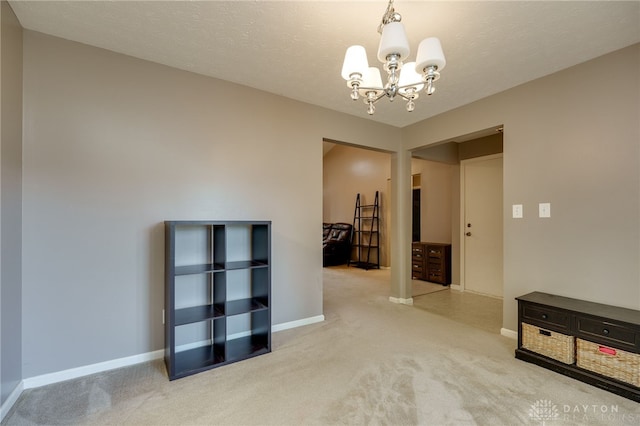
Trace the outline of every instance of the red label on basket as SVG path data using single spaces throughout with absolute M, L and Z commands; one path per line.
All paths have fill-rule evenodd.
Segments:
M 599 351 L 606 354 L 611 355 L 616 355 L 616 350 L 614 349 L 602 346 L 599 346 Z

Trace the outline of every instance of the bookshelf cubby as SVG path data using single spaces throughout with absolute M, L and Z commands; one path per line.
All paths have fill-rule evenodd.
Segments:
M 165 221 L 165 361 L 169 379 L 173 380 L 223 365 L 271 352 L 271 313 L 270 309 L 271 289 L 271 221 L 252 222 L 246 221 Z

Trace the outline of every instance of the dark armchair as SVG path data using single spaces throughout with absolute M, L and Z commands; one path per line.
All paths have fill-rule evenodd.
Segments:
M 328 223 L 323 223 L 323 266 L 330 266 L 348 263 L 351 252 L 351 243 L 352 225 L 347 223 L 336 223 L 332 224 Z

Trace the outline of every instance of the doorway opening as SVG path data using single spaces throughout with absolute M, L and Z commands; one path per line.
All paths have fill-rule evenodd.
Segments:
M 323 223 L 328 224 L 342 223 L 351 225 L 353 230 L 357 228 L 355 220 L 363 221 L 367 220 L 356 214 L 356 199 L 360 193 L 360 205 L 368 206 L 374 204 L 376 193 L 378 193 L 377 232 L 376 240 L 372 243 L 378 246 L 375 251 L 378 259 L 369 259 L 379 261 L 380 268 L 388 269 L 390 265 L 390 195 L 391 154 L 387 152 L 356 146 L 341 142 L 325 140 L 323 154 Z M 352 246 L 351 260 L 357 260 L 357 248 Z M 365 225 L 369 226 L 372 222 L 368 221 Z M 346 267 L 348 262 L 341 264 Z
M 421 190 L 420 186 L 421 174 L 412 175 L 412 242 L 420 242 L 421 226 Z
M 502 124 L 471 134 L 454 138 L 412 151 L 412 173 L 415 166 L 414 162 L 425 161 L 423 168 L 448 168 L 450 173 L 448 182 L 440 182 L 436 188 L 430 185 L 432 179 L 423 171 L 421 176 L 422 198 L 421 225 L 422 241 L 438 238 L 443 242 L 451 244 L 451 254 L 452 274 L 451 285 L 443 292 L 439 292 L 414 299 L 414 306 L 421 307 L 434 308 L 434 313 L 438 313 L 435 305 L 443 306 L 455 299 L 460 306 L 461 318 L 473 322 L 475 317 L 482 317 L 491 313 L 491 325 L 499 334 L 502 321 L 502 248 L 500 244 L 498 255 L 500 262 L 487 260 L 482 262 L 485 252 L 477 247 L 466 247 L 464 238 L 469 239 L 479 238 L 482 234 L 481 223 L 476 220 L 472 221 L 465 216 L 467 203 L 464 196 L 478 190 L 471 187 L 464 189 L 465 165 L 486 156 L 497 155 L 500 159 L 500 171 L 498 183 L 486 184 L 498 186 L 500 196 L 496 206 L 499 212 L 498 226 L 500 234 L 498 238 L 502 241 L 502 181 L 501 164 L 503 148 Z M 467 268 L 465 260 L 476 260 L 481 265 L 493 270 L 499 282 L 488 289 L 475 283 L 477 272 Z M 474 296 L 487 301 L 483 308 L 475 301 L 469 302 Z M 464 255 L 474 249 L 477 253 L 477 259 Z M 449 222 L 443 225 L 442 216 L 448 216 Z M 435 197 L 439 197 L 435 204 L 430 199 Z M 434 228 L 439 229 L 440 233 L 435 233 Z M 435 190 L 436 195 L 429 193 Z M 447 192 L 448 197 L 444 195 L 443 191 Z M 467 229 L 470 223 L 472 229 Z M 482 201 L 481 193 L 478 198 Z M 449 298 L 445 303 L 444 298 Z

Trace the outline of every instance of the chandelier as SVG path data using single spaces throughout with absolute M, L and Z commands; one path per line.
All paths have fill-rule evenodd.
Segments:
M 416 62 L 402 63 L 410 54 L 409 45 L 400 14 L 393 9 L 393 0 L 389 0 L 387 8 L 378 27 L 378 31 L 381 35 L 377 56 L 388 76 L 387 82 L 383 87 L 380 70 L 376 67 L 369 67 L 364 46 L 355 45 L 347 48 L 342 70 L 342 77 L 347 81 L 347 85 L 351 90 L 351 97 L 355 102 L 361 95 L 366 105 L 369 116 L 375 113 L 375 102 L 386 96 L 391 102 L 398 95 L 407 101 L 406 108 L 409 113 L 415 109 L 415 100 L 419 98 L 419 93 L 424 87 L 427 95 L 432 95 L 435 91 L 434 82 L 439 79 L 441 70 L 445 67 L 446 62 L 439 39 L 434 37 L 426 38 L 419 44 Z

